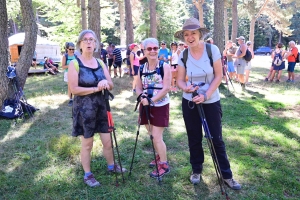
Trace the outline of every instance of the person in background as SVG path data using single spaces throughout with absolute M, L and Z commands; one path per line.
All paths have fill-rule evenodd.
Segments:
M 32 65 L 36 70 L 37 65 L 37 61 L 36 63 L 37 59 L 37 53 L 35 49 L 32 60 Z
M 179 47 L 178 47 L 181 52 L 186 49 L 184 47 L 184 42 L 181 41 L 178 43 Z
M 113 58 L 114 74 L 114 78 L 118 77 L 117 70 L 118 67 L 119 71 L 119 76 L 121 79 L 122 71 L 121 67 L 122 65 L 122 58 L 121 51 L 118 47 L 117 49 L 114 44 L 112 44 L 113 52 Z
M 295 76 L 294 71 L 296 63 L 296 59 L 298 54 L 298 50 L 296 46 L 295 47 L 295 43 L 294 41 L 290 41 L 289 44 L 289 49 L 286 56 L 287 56 L 288 64 L 288 80 L 285 82 L 289 82 L 294 83 L 294 80 Z
M 109 74 L 111 75 L 111 68 L 113 64 L 113 56 L 114 58 L 113 53 L 113 46 L 112 48 L 113 43 L 112 45 L 111 41 L 106 49 L 107 53 L 108 63 Z
M 49 62 L 53 65 L 58 69 L 59 69 L 59 65 L 55 63 L 54 62 L 50 56 L 49 58 Z
M 76 47 L 81 52 L 81 56 L 70 62 L 68 69 L 68 79 L 71 91 L 74 96 L 74 100 L 72 114 L 73 123 L 72 136 L 76 137 L 80 136 L 81 140 L 81 149 L 80 156 L 82 165 L 84 172 L 84 183 L 91 187 L 101 186 L 94 176 L 91 170 L 91 153 L 93 146 L 94 137 L 95 133 L 99 133 L 103 148 L 103 154 L 107 163 L 107 170 L 110 172 L 121 172 L 120 166 L 114 163 L 111 137 L 108 128 L 109 130 L 107 111 L 105 99 L 103 92 L 105 90 L 113 90 L 113 83 L 107 69 L 102 61 L 93 57 L 94 52 L 98 50 L 99 46 L 99 42 L 95 33 L 91 30 L 83 30 L 79 35 L 77 42 Z M 75 68 L 75 61 L 77 64 L 78 68 Z M 121 171 L 126 172 L 125 168 Z
M 100 57 L 103 62 L 106 66 L 107 68 L 107 55 L 108 53 L 107 52 L 104 48 L 104 44 L 102 43 L 100 43 L 100 49 L 101 47 L 100 53 Z
M 163 41 L 161 43 L 161 49 L 160 47 L 158 55 L 159 59 L 159 60 L 163 60 L 164 62 L 169 63 L 170 57 L 170 52 L 168 48 L 166 47 L 166 43 L 167 42 Z
M 191 184 L 196 184 L 200 183 L 200 179 L 203 167 L 204 159 L 204 154 L 202 144 L 203 135 L 202 123 L 196 104 L 201 104 L 203 108 L 207 122 L 208 128 L 212 137 L 212 141 L 223 178 L 224 181 L 231 189 L 238 190 L 242 189 L 240 185 L 233 177 L 224 142 L 222 136 L 222 112 L 220 100 L 219 86 L 222 80 L 222 67 L 220 51 L 216 45 L 211 44 L 211 49 L 213 62 L 213 66 L 211 66 L 207 52 L 206 45 L 203 39 L 209 32 L 209 30 L 200 26 L 200 21 L 194 18 L 190 18 L 185 21 L 182 29 L 176 32 L 174 37 L 186 42 L 189 46 L 188 55 L 185 66 L 182 60 L 183 56 L 183 53 L 180 54 L 178 62 L 177 86 L 183 90 L 182 107 L 183 118 L 185 123 L 188 138 L 188 142 L 190 154 L 190 162 L 192 166 L 192 173 L 190 177 Z M 196 91 L 198 95 L 193 97 L 192 93 Z M 200 84 L 198 83 L 205 84 L 200 87 L 193 84 Z M 186 76 L 187 74 L 190 81 L 186 81 Z
M 247 85 L 251 84 L 249 83 L 249 79 L 250 71 L 252 66 L 251 64 L 251 60 L 246 63 L 245 72 L 245 84 Z M 252 59 L 254 58 L 254 54 L 251 41 L 247 41 L 246 43 L 247 47 L 247 49 L 251 52 L 252 58 Z
M 140 48 L 137 52 L 138 57 L 139 55 L 140 61 L 140 65 L 142 65 L 146 63 L 147 61 L 147 57 L 145 55 L 143 45 L 144 44 L 140 43 Z
M 245 56 L 247 48 L 247 46 L 245 43 L 245 38 L 242 36 L 238 37 L 240 38 L 236 38 L 237 41 L 239 45 L 239 47 L 234 56 L 232 56 L 232 58 L 236 58 L 234 62 L 235 67 L 236 65 L 237 71 L 238 78 L 242 88 L 242 90 L 245 90 L 245 68 L 247 64 L 246 60 L 243 57 Z
M 284 59 L 286 52 L 283 48 L 283 44 L 282 43 L 278 43 L 276 46 L 275 50 L 273 51 L 271 55 L 272 61 L 272 67 L 273 69 L 270 78 L 270 82 L 272 82 L 275 76 L 275 75 L 277 71 L 277 76 L 276 83 L 279 83 L 281 77 L 282 71 L 285 67 L 285 61 Z M 278 58 L 277 57 L 282 61 L 280 65 L 278 64 L 280 63 L 276 64 L 276 62 L 279 62 L 274 58 Z
M 235 71 L 234 64 L 232 56 L 234 56 L 236 51 L 236 48 L 233 47 L 233 43 L 230 39 L 228 42 L 227 40 L 227 43 L 225 47 L 225 50 L 223 51 L 223 55 L 225 55 L 227 59 L 227 70 L 229 73 L 229 78 L 231 79 L 236 77 L 236 73 Z
M 127 47 L 126 54 L 126 62 L 127 68 L 128 70 L 126 74 L 130 74 L 128 75 L 132 76 L 131 67 L 130 59 L 130 55 L 132 50 L 130 47 L 131 46 L 130 43 Z
M 209 38 L 205 41 L 210 44 L 214 44 L 214 42 L 212 38 Z
M 71 61 L 76 58 L 75 53 L 74 55 L 75 47 L 74 43 L 70 42 L 68 42 L 66 48 L 67 53 L 65 53 L 62 57 L 62 62 L 61 60 L 62 66 L 62 67 L 64 70 L 64 82 L 66 82 L 68 86 L 68 95 L 69 99 L 68 106 L 72 106 L 73 104 L 73 99 L 69 84 L 68 83 L 68 68 Z
M 136 93 L 138 96 L 142 95 L 140 102 L 141 103 L 140 110 L 140 125 L 145 125 L 148 133 L 152 134 L 154 147 L 157 154 L 155 159 L 149 163 L 149 167 L 156 167 L 156 160 L 158 164 L 158 171 L 156 170 L 150 173 L 150 177 L 157 178 L 159 174 L 160 178 L 171 171 L 167 159 L 167 150 L 165 142 L 163 140 L 163 135 L 164 127 L 168 127 L 169 123 L 169 107 L 170 99 L 168 93 L 170 88 L 171 80 L 171 72 L 169 64 L 163 63 L 164 76 L 157 72 L 157 68 L 159 68 L 158 52 L 159 48 L 159 44 L 157 39 L 153 38 L 148 38 L 143 41 L 144 52 L 148 62 L 144 64 L 142 71 L 138 69 L 138 76 L 136 86 Z M 150 123 L 150 128 L 148 125 L 148 120 L 146 116 L 146 111 L 142 112 L 142 109 L 149 109 Z M 146 96 L 151 99 L 154 104 L 150 104 L 147 98 L 142 98 Z M 156 89 L 152 88 L 155 87 Z
M 170 89 L 171 91 L 176 93 L 178 89 L 177 88 L 176 84 L 177 72 L 178 59 L 179 55 L 181 52 L 178 47 L 178 44 L 176 42 L 172 42 L 170 46 L 171 46 L 171 68 L 172 76 L 171 85 L 171 89 Z
M 134 43 L 130 45 L 130 49 L 132 49 L 131 53 L 130 54 L 131 73 L 131 74 L 133 77 L 134 78 L 132 84 L 132 89 L 133 93 L 136 93 L 136 82 L 138 77 L 138 73 L 140 64 L 140 59 L 138 55 L 137 54 L 137 50 L 138 52 L 139 48 L 137 44 Z
M 48 69 L 49 73 L 53 74 L 51 75 L 56 75 L 58 73 L 58 69 L 53 65 L 49 62 L 49 58 L 45 56 L 44 58 L 45 62 L 44 65 L 44 69 Z

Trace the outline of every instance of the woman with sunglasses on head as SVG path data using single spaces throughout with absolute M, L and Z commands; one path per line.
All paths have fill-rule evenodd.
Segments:
M 153 137 L 153 142 L 156 154 L 156 159 L 152 161 L 149 165 L 151 167 L 156 167 L 156 160 L 158 164 L 158 173 L 156 169 L 151 173 L 150 172 L 150 177 L 157 178 L 158 176 L 160 177 L 170 172 L 169 165 L 167 161 L 166 146 L 163 140 L 163 135 L 164 127 L 168 127 L 169 123 L 169 104 L 170 100 L 169 97 L 168 92 L 170 88 L 171 80 L 171 72 L 169 64 L 158 60 L 158 56 L 159 44 L 156 38 L 148 38 L 143 41 L 144 53 L 148 60 L 145 64 L 140 66 L 140 68 L 136 84 L 136 93 L 140 98 L 140 117 L 139 121 L 140 125 L 145 125 L 148 131 Z M 150 128 L 148 125 L 148 120 L 145 109 L 148 109 L 149 114 Z
M 183 53 L 180 54 L 178 64 L 177 85 L 183 90 L 182 107 L 183 117 L 185 124 L 188 138 L 188 142 L 190 154 L 190 162 L 192 166 L 192 173 L 190 177 L 191 184 L 196 184 L 200 183 L 200 179 L 203 167 L 204 159 L 204 154 L 202 146 L 202 140 L 203 136 L 202 129 L 202 122 L 196 105 L 201 103 L 206 117 L 212 140 L 223 178 L 230 188 L 237 190 L 241 189 L 240 184 L 233 179 L 228 158 L 226 152 L 225 145 L 222 139 L 222 126 L 221 121 L 222 113 L 220 101 L 220 96 L 218 88 L 222 79 L 222 72 L 221 55 L 217 46 L 210 44 L 206 44 L 203 40 L 204 36 L 209 33 L 208 29 L 200 27 L 200 24 L 198 20 L 194 18 L 190 18 L 185 21 L 182 30 L 176 32 L 174 36 L 183 41 L 188 45 L 188 51 L 186 63 L 185 65 L 181 59 L 183 58 Z M 209 45 L 210 45 L 211 52 L 212 66 L 206 48 Z M 193 92 L 197 91 L 198 95 L 193 98 Z M 186 74 L 188 78 L 189 81 L 186 81 Z M 201 84 L 201 86 L 195 86 Z
M 68 85 L 68 93 L 69 101 L 68 105 L 71 106 L 72 106 L 73 102 L 72 94 L 69 87 L 68 80 L 68 68 L 70 61 L 76 58 L 76 57 L 74 53 L 75 49 L 75 45 L 71 42 L 67 42 L 66 45 L 65 50 L 66 48 L 66 54 L 65 52 L 62 58 L 62 67 L 64 70 L 64 83 L 65 81 Z
M 106 104 L 103 92 L 106 90 L 111 90 L 113 87 L 113 83 L 105 64 L 99 59 L 94 58 L 93 54 L 99 47 L 99 42 L 95 34 L 92 30 L 85 30 L 80 33 L 77 41 L 76 48 L 80 50 L 81 54 L 74 60 L 70 62 L 68 70 L 68 79 L 71 91 L 74 95 L 73 110 L 72 114 L 73 124 L 72 136 L 76 137 L 81 136 L 81 154 L 80 152 L 81 162 L 85 173 L 84 176 L 84 183 L 91 187 L 101 186 L 100 184 L 95 178 L 91 171 L 91 152 L 93 145 L 93 138 L 95 133 L 99 133 L 103 148 L 103 154 L 106 159 L 108 166 L 108 172 L 121 172 L 121 168 L 114 161 L 110 134 L 108 130 L 108 120 Z M 122 169 L 124 173 L 127 169 Z

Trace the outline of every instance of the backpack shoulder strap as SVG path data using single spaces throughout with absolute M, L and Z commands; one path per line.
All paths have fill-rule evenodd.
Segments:
M 161 76 L 163 80 L 164 77 L 164 61 L 162 60 L 160 60 L 159 65 L 159 73 Z
M 101 59 L 97 58 L 96 59 L 102 68 L 103 69 L 105 65 L 103 61 Z
M 72 60 L 76 71 L 77 71 L 78 74 L 79 71 L 79 63 L 77 59 L 79 58 L 75 57 L 77 58 Z
M 207 54 L 209 58 L 211 67 L 213 67 L 212 50 L 211 52 L 211 44 L 207 43 L 206 42 L 206 46 Z
M 187 63 L 188 55 L 188 48 L 184 50 L 183 53 L 183 57 L 181 59 L 183 63 L 185 68 L 187 68 L 186 63 Z
M 140 65 L 139 69 L 140 71 L 140 78 L 142 81 L 143 69 L 145 64 L 141 64 L 143 65 Z

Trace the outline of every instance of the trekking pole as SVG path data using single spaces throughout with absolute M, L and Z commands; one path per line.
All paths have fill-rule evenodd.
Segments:
M 209 130 L 205 115 L 202 105 L 203 104 L 196 104 L 198 112 L 200 116 L 202 122 L 202 126 L 204 130 L 205 134 L 205 137 L 207 140 L 208 145 L 210 153 L 211 154 L 214 166 L 218 180 L 219 186 L 220 186 L 221 194 L 223 195 L 225 194 L 226 199 L 229 200 L 229 197 L 226 191 L 223 177 L 221 171 L 220 167 L 216 154 L 212 139 L 212 137 Z M 193 97 L 197 96 L 198 94 L 197 92 L 193 92 Z
M 144 108 L 143 106 L 139 116 L 138 128 L 136 137 L 134 149 L 132 158 L 130 167 L 130 171 L 128 176 L 131 176 L 131 172 L 133 168 L 133 163 L 136 150 L 137 143 L 139 135 L 140 126 L 141 120 L 142 115 L 143 115 Z M 140 101 L 138 99 L 137 105 Z
M 235 93 L 235 89 L 233 85 L 232 80 L 229 75 L 227 70 L 226 73 L 226 74 L 229 80 L 229 81 L 231 84 L 234 91 Z M 229 88 L 229 83 L 228 86 Z M 229 90 L 229 89 L 228 88 L 228 90 Z
M 149 130 L 151 142 L 152 144 L 153 154 L 156 166 L 157 176 L 158 183 L 161 184 L 162 179 L 161 178 L 159 174 L 158 165 L 156 157 L 154 145 L 153 140 L 154 136 L 153 138 L 151 127 L 150 120 L 150 113 L 149 111 L 150 107 L 148 104 L 147 106 L 143 106 L 145 107 L 146 115 L 148 123 Z M 150 100 L 147 97 L 148 101 Z
M 115 128 L 113 130 L 113 135 L 115 143 L 117 153 L 119 165 L 120 165 L 122 179 L 124 184 L 124 182 L 125 182 L 123 170 L 122 165 L 120 158 L 119 150 L 116 137 Z
M 117 167 L 115 160 L 113 139 L 115 139 L 116 148 L 118 157 L 118 161 L 120 165 L 120 167 L 122 178 L 124 183 L 125 181 L 123 173 L 123 170 L 120 158 L 120 156 L 117 143 L 115 131 L 114 122 L 112 116 L 110 107 L 109 102 L 109 98 L 110 96 L 112 100 L 115 97 L 106 89 L 103 91 L 106 104 L 107 113 L 108 121 L 108 130 L 110 133 L 113 157 L 114 165 L 114 171 L 116 179 L 116 186 L 119 186 L 118 182 Z M 112 135 L 113 133 L 113 137 Z

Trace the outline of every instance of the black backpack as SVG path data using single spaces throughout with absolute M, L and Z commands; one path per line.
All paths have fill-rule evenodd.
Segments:
M 68 54 L 69 53 L 66 53 L 64 54 L 66 58 L 66 62 L 65 65 L 67 65 L 67 61 L 70 60 L 70 61 L 74 59 L 69 59 Z M 76 54 L 74 54 L 75 58 L 77 58 Z
M 281 66 L 282 62 L 283 62 L 282 51 L 281 51 L 278 53 L 275 52 L 274 59 L 273 60 L 273 64 L 276 66 Z
M 207 43 L 206 42 L 206 46 L 207 54 L 209 58 L 211 67 L 213 67 L 213 61 L 212 57 L 211 44 Z M 186 64 L 188 57 L 188 49 L 185 49 L 183 52 L 183 58 L 181 58 L 182 62 L 184 63 L 184 67 L 187 68 Z
M 249 49 L 247 47 L 246 53 L 243 58 L 248 62 L 251 61 L 252 57 L 252 55 Z
M 295 59 L 296 59 L 296 63 L 300 63 L 300 52 L 298 52 L 298 53 Z

